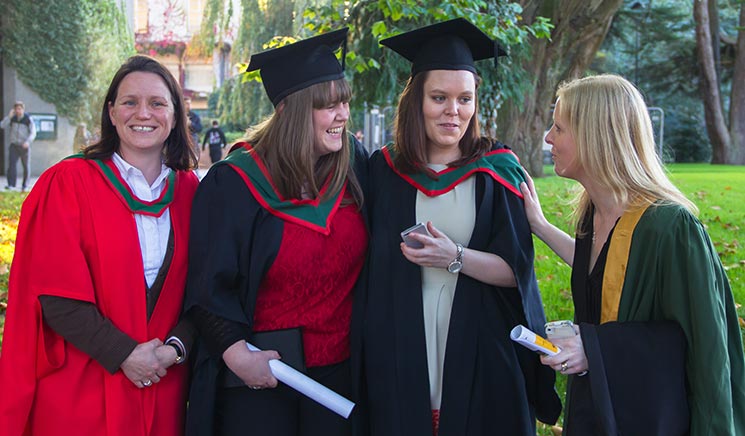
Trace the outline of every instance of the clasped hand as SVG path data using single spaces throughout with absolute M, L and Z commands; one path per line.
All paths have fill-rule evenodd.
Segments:
M 154 383 L 158 383 L 167 373 L 167 368 L 174 364 L 176 359 L 176 352 L 171 346 L 165 345 L 160 339 L 156 338 L 147 342 L 138 344 L 135 348 L 125 360 L 120 367 L 125 375 L 133 384 L 139 388 L 147 387 Z

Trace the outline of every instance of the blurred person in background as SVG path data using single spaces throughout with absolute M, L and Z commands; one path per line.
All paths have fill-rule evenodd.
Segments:
M 16 101 L 13 108 L 6 117 L 4 117 L 0 123 L 1 128 L 10 130 L 9 165 L 7 171 L 7 182 L 6 189 L 14 189 L 16 185 L 17 173 L 17 164 L 20 158 L 23 174 L 21 189 L 23 192 L 28 188 L 28 184 L 30 172 L 30 146 L 36 136 L 36 128 L 33 120 L 29 115 L 25 113 L 25 104 L 21 101 Z
M 209 150 L 211 161 L 213 164 L 222 159 L 224 150 L 227 143 L 225 135 L 221 128 L 219 126 L 219 122 L 216 120 L 212 120 L 212 127 L 206 131 L 202 145 L 202 152 L 206 146 L 209 145 Z

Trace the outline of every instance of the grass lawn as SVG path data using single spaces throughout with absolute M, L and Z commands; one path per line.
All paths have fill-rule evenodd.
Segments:
M 669 166 L 671 177 L 683 192 L 696 203 L 700 210 L 699 218 L 707 228 L 725 267 L 737 302 L 745 303 L 745 233 L 743 219 L 745 212 L 745 166 L 714 166 L 706 164 L 675 164 Z M 536 238 L 536 270 L 548 320 L 573 319 L 570 286 L 570 268 L 544 244 Z M 20 206 L 26 194 L 15 192 L 2 192 L 0 196 L 0 346 L 7 299 L 8 271 L 12 258 Z M 578 186 L 576 182 L 555 176 L 551 166 L 546 166 L 544 173 L 549 175 L 535 181 L 544 211 L 550 221 L 573 234 L 570 218 L 570 208 L 568 204 Z M 557 388 L 563 397 L 566 382 L 565 377 L 559 375 Z M 547 428 L 541 428 L 539 434 L 551 434 Z M 741 306 L 738 310 L 740 317 L 745 316 L 745 310 Z

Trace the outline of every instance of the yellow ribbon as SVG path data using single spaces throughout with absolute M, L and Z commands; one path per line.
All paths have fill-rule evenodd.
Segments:
M 627 268 L 631 242 L 634 230 L 640 219 L 650 205 L 646 205 L 624 213 L 619 220 L 613 233 L 610 244 L 603 278 L 602 291 L 601 323 L 617 320 L 620 301 Z

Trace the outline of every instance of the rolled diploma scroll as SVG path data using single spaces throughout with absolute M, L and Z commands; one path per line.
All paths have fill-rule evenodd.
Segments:
M 268 363 L 275 378 L 346 419 L 348 418 L 356 404 L 279 360 L 273 359 Z M 247 342 L 248 349 L 252 351 L 262 351 L 248 342 Z
M 529 329 L 521 325 L 517 325 L 512 330 L 509 337 L 514 341 L 522 345 L 531 350 L 553 356 L 559 353 L 561 349 L 549 341 L 538 335 Z

